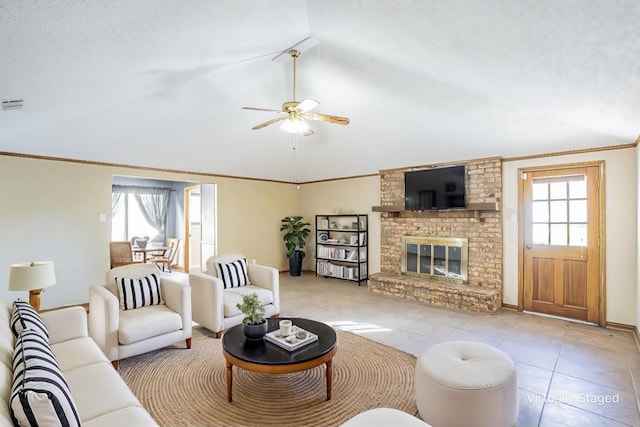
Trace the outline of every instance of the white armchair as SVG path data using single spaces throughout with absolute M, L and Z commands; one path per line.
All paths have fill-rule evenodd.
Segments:
M 276 268 L 254 264 L 247 264 L 247 273 L 250 285 L 224 289 L 223 280 L 217 276 L 216 263 L 227 264 L 245 257 L 238 254 L 211 257 L 206 262 L 206 270 L 202 273 L 189 273 L 189 281 L 192 292 L 192 300 L 193 320 L 199 324 L 214 332 L 217 338 L 221 336 L 223 330 L 242 323 L 244 316 L 237 308 L 236 304 L 242 301 L 242 296 L 249 293 L 255 292 L 265 309 L 265 317 L 278 317 L 280 313 L 279 284 L 279 273 Z
M 111 269 L 106 273 L 106 286 L 94 286 L 90 288 L 89 313 L 89 334 L 117 369 L 118 360 L 161 348 L 184 340 L 187 348 L 191 348 L 192 326 L 191 301 L 191 290 L 188 284 L 173 280 L 160 272 L 155 264 L 132 264 Z M 153 273 L 158 273 L 160 277 L 160 291 L 164 304 L 147 306 L 121 311 L 118 288 L 115 281 L 116 277 L 138 279 L 151 275 Z

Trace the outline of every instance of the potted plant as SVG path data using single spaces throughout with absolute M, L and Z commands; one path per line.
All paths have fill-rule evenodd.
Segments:
M 286 231 L 283 237 L 287 251 L 287 256 L 289 260 L 290 276 L 301 276 L 302 262 L 305 256 L 304 248 L 306 243 L 305 240 L 311 230 L 307 227 L 311 224 L 304 221 L 303 216 L 289 216 L 282 219 L 280 231 Z
M 242 299 L 242 303 L 237 303 L 236 306 L 245 316 L 243 320 L 243 332 L 246 338 L 252 340 L 261 340 L 267 332 L 268 328 L 267 320 L 264 318 L 265 310 L 259 300 L 257 293 L 253 292 L 253 293 L 243 295 Z

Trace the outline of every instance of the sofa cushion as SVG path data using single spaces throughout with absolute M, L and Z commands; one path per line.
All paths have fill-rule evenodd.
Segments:
M 242 298 L 245 294 L 256 293 L 260 302 L 264 306 L 273 303 L 273 293 L 271 290 L 251 285 L 241 287 L 239 288 L 233 288 L 224 290 L 223 302 L 224 308 L 224 317 L 231 317 L 242 313 L 237 307 L 238 303 L 242 304 Z
M 86 365 L 103 362 L 110 362 L 105 355 L 90 337 L 83 337 L 52 344 L 51 346 L 61 370 L 64 373 L 69 370 Z
M 76 400 L 83 426 L 89 420 L 96 418 L 120 409 L 132 406 L 141 407 L 141 404 L 121 377 L 109 362 L 101 362 L 69 370 L 65 374 L 69 387 Z M 133 426 L 133 423 L 114 424 L 114 425 Z
M 15 339 L 12 335 L 9 337 L 4 334 L 0 334 L 0 363 L 12 369 L 13 365 L 13 361 L 14 343 Z
M 128 406 L 128 407 L 109 412 L 105 414 L 89 420 L 83 420 L 83 427 L 105 427 L 124 426 L 147 427 L 157 427 L 158 425 L 146 410 L 139 406 Z
M 223 285 L 225 289 L 245 286 L 250 284 L 247 273 L 247 262 L 246 258 L 241 258 L 229 263 L 215 263 L 218 277 L 223 281 Z
M 22 331 L 26 329 L 30 329 L 35 330 L 48 339 L 49 337 L 47 329 L 43 321 L 35 309 L 30 304 L 25 301 L 19 299 L 13 302 L 14 309 L 10 320 L 11 328 L 16 339 Z
M 117 277 L 115 280 L 117 285 L 120 304 L 120 310 L 129 310 L 148 306 L 164 304 L 161 293 L 160 284 L 160 278 L 158 274 L 154 273 L 141 278 L 125 278 Z
M 7 408 L 7 416 L 8 412 L 11 391 L 13 380 L 13 374 L 12 369 L 3 365 L 0 365 L 0 399 L 2 400 L 2 404 L 0 407 Z M 2 424 L 0 421 L 0 427 Z
M 19 334 L 14 352 L 14 365 L 13 384 L 10 401 L 10 406 L 15 425 L 26 426 L 80 426 L 80 419 L 78 411 L 68 386 L 55 359 L 54 354 L 45 337 L 36 331 L 26 329 Z
M 137 310 L 120 311 L 118 336 L 120 344 L 126 345 L 182 329 L 182 320 L 180 315 L 163 305 L 155 305 L 141 308 Z

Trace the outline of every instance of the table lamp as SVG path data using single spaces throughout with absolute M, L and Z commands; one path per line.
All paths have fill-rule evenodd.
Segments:
M 29 291 L 29 303 L 38 313 L 40 309 L 40 304 L 41 294 L 44 288 L 54 285 L 56 281 L 53 261 L 41 261 L 28 263 L 16 264 L 11 265 L 9 283 L 9 291 Z

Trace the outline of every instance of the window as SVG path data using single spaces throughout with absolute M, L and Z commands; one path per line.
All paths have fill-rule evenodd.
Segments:
M 112 218 L 112 222 L 111 241 L 120 241 L 129 240 L 135 236 L 142 237 L 147 236 L 152 240 L 159 235 L 158 231 L 147 222 L 135 198 L 135 195 L 131 193 L 122 193 L 113 211 Z
M 112 240 L 130 240 L 133 236 L 148 237 L 153 241 L 164 242 L 166 237 L 167 221 L 167 216 L 170 198 L 173 188 L 124 185 L 112 184 Z

